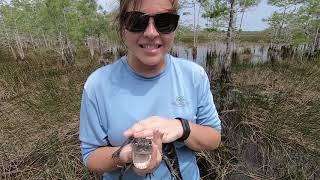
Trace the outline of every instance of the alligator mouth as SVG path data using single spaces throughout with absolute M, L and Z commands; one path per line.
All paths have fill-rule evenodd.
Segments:
M 137 153 L 133 153 L 133 163 L 136 168 L 141 169 L 146 169 L 150 163 L 151 161 L 151 155 L 149 152 L 148 154 L 142 153 L 144 154 Z

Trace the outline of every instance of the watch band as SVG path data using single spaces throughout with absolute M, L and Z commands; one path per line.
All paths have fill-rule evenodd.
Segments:
M 180 121 L 182 125 L 183 131 L 183 133 L 181 137 L 176 140 L 182 142 L 184 141 L 189 137 L 191 130 L 190 131 L 190 126 L 188 120 L 178 117 L 176 118 L 174 118 Z

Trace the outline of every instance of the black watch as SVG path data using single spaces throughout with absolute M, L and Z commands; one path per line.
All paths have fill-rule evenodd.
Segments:
M 180 121 L 182 125 L 183 131 L 183 133 L 181 137 L 176 140 L 182 142 L 184 141 L 189 137 L 191 130 L 190 131 L 190 126 L 188 120 L 178 117 L 176 118 L 174 118 Z

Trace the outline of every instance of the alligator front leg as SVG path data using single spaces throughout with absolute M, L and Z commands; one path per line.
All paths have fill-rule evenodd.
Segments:
M 120 147 L 119 149 L 115 151 L 112 155 L 112 159 L 120 158 L 120 153 L 122 149 L 123 149 L 125 145 L 129 144 L 133 141 L 133 137 L 129 137 Z

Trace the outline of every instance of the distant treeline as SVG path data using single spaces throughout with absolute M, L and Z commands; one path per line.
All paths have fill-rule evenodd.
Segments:
M 5 49 L 10 52 L 11 56 L 18 62 L 26 60 L 27 52 L 34 49 L 46 49 L 57 54 L 62 65 L 71 65 L 75 63 L 76 52 L 79 47 L 86 47 L 91 59 L 101 60 L 105 60 L 103 54 L 106 47 L 113 47 L 115 42 L 119 42 L 119 38 L 118 33 L 114 26 L 114 13 L 108 13 L 93 0 L 14 0 L 8 1 L 0 0 L 0 48 Z M 303 44 L 308 55 L 312 57 L 319 52 L 320 46 L 320 1 L 312 0 L 296 0 L 292 1 L 272 0 L 268 0 L 269 4 L 280 8 L 280 12 L 276 12 L 266 20 L 271 27 L 266 31 L 261 33 L 250 33 L 242 32 L 242 20 L 244 12 L 260 3 L 260 0 L 232 0 L 232 7 L 229 1 L 197 0 L 181 0 L 181 12 L 185 6 L 195 7 L 195 2 L 200 5 L 199 11 L 203 18 L 207 18 L 208 22 L 207 27 L 207 31 L 201 31 L 197 26 L 184 26 L 180 25 L 177 32 L 177 40 L 190 43 L 193 41 L 195 46 L 200 42 L 219 40 L 223 40 L 229 37 L 236 39 L 253 42 L 267 42 L 277 46 L 285 44 L 289 46 Z M 226 31 L 229 22 L 235 21 L 229 19 L 241 16 L 241 23 L 238 28 L 234 23 L 229 27 L 230 31 Z M 189 14 L 182 13 L 182 17 Z
M 87 45 L 92 58 L 97 53 L 101 53 L 101 44 L 117 38 L 117 34 L 112 25 L 112 15 L 104 12 L 101 6 L 98 6 L 95 0 L 14 0 L 10 1 L 0 1 L 0 47 L 8 49 L 16 61 L 24 61 L 26 57 L 26 52 L 31 49 L 44 48 L 49 49 L 57 53 L 61 58 L 61 63 L 65 65 L 69 64 L 74 64 L 75 60 L 76 47 Z

